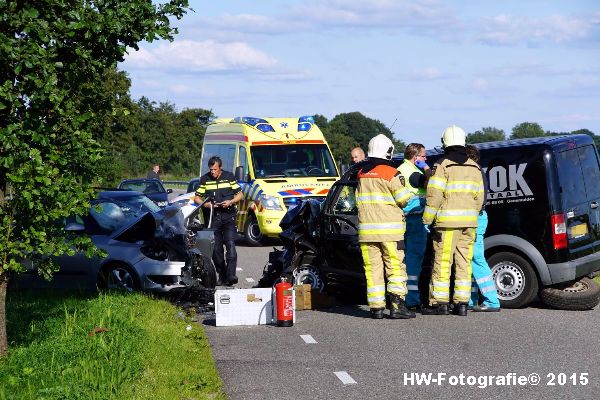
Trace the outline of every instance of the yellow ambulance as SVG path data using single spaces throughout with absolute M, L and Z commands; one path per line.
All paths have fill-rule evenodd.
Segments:
M 285 213 L 303 199 L 310 198 L 324 199 L 333 183 L 340 178 L 329 146 L 312 116 L 302 116 L 298 118 L 268 118 L 240 117 L 214 120 L 207 128 L 203 144 L 200 177 L 208 172 L 208 159 L 213 156 L 219 156 L 223 162 L 223 169 L 234 173 L 243 191 L 244 199 L 238 206 L 238 212 L 236 220 L 238 231 L 243 233 L 249 245 L 259 246 L 264 237 L 276 237 L 281 231 L 279 224 Z

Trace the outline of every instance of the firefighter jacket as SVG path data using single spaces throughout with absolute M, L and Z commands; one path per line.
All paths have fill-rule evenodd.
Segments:
M 405 218 L 401 207 L 406 205 L 413 195 L 404 185 L 404 179 L 396 169 L 385 160 L 372 158 L 358 173 L 358 183 L 356 193 L 356 199 L 359 221 L 358 238 L 359 242 L 394 242 L 403 240 L 405 231 Z
M 477 220 L 484 201 L 484 188 L 481 171 L 478 165 L 467 157 L 463 146 L 455 146 L 447 150 L 446 157 L 439 160 L 433 167 L 433 173 L 428 182 L 426 198 L 426 205 L 423 215 L 423 223 L 427 225 L 433 224 L 437 228 L 460 228 L 477 227 Z

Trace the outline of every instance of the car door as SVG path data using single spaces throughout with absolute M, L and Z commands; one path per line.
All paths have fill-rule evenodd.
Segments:
M 365 285 L 363 261 L 358 242 L 358 214 L 356 205 L 355 194 L 357 181 L 339 181 L 331 188 L 329 197 L 324 206 L 321 222 L 321 250 L 325 257 L 327 264 L 325 272 L 329 285 L 340 285 L 346 288 Z

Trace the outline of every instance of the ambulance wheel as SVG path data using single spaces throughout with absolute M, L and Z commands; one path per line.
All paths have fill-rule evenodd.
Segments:
M 509 252 L 499 252 L 491 256 L 488 261 L 497 290 L 499 300 L 502 308 L 519 308 L 528 305 L 535 297 L 538 293 L 539 289 L 538 279 L 534 270 L 530 263 L 525 259 L 517 254 Z
M 244 229 L 244 235 L 247 243 L 251 246 L 257 247 L 262 245 L 262 241 L 264 238 L 260 230 L 259 225 L 255 216 L 250 214 L 246 222 Z
M 579 280 L 570 283 L 542 289 L 540 293 L 540 298 L 544 304 L 552 308 L 566 310 L 573 310 L 578 311 L 585 310 L 589 310 L 595 307 L 600 301 L 600 288 L 596 282 L 589 278 L 584 277 Z

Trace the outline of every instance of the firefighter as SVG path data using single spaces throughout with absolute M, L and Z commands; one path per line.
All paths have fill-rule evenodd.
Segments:
M 449 313 L 448 305 L 450 298 L 450 276 L 453 263 L 455 267 L 453 301 L 455 315 L 467 316 L 467 308 L 471 293 L 471 262 L 478 215 L 483 205 L 484 197 L 484 190 L 481 171 L 477 163 L 468 158 L 465 147 L 465 132 L 460 127 L 453 125 L 444 130 L 442 140 L 445 156 L 434 164 L 427 188 L 426 205 L 423 215 L 423 220 L 426 230 L 430 230 L 432 234 L 434 257 L 429 296 L 429 306 L 421 308 L 424 315 L 445 315 Z
M 483 238 L 488 224 L 488 217 L 485 208 L 485 201 L 487 193 L 487 187 L 485 175 L 482 174 L 484 185 L 484 205 L 479 213 L 476 231 L 476 238 L 474 246 L 472 261 L 472 275 L 474 282 L 472 286 L 472 293 L 469 305 L 476 312 L 499 312 L 501 308 L 497 293 L 496 286 L 489 266 L 485 258 L 484 251 L 484 242 Z M 475 146 L 467 145 L 466 150 L 468 157 L 477 163 L 480 161 L 479 151 Z M 478 306 L 479 296 L 479 292 L 483 298 L 482 304 Z
M 368 146 L 368 158 L 365 165 L 358 173 L 358 183 L 356 191 L 359 224 L 358 233 L 360 246 L 364 264 L 367 287 L 367 297 L 372 319 L 381 319 L 386 305 L 386 286 L 384 271 L 387 276 L 387 292 L 390 298 L 390 318 L 395 319 L 415 318 L 415 313 L 407 309 L 405 304 L 406 288 L 406 268 L 404 262 L 403 240 L 405 229 L 405 221 L 402 207 L 406 206 L 412 195 L 410 191 L 404 187 L 404 179 L 390 162 L 394 147 L 390 139 L 383 134 L 379 134 L 371 139 Z
M 431 174 L 431 170 L 426 162 L 425 146 L 419 143 L 410 143 L 405 149 L 403 163 L 397 168 L 405 179 L 405 187 L 415 195 L 403 210 L 406 218 L 406 231 L 404 236 L 405 246 L 405 261 L 407 272 L 407 289 L 406 304 L 408 308 L 420 307 L 421 301 L 418 287 L 423 258 L 426 248 L 427 234 L 422 221 L 422 215 L 425 204 L 426 184 Z

